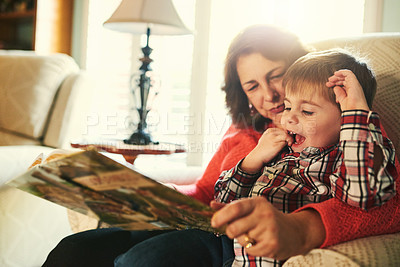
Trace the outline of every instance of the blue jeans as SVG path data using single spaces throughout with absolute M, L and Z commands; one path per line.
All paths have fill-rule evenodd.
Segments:
M 226 266 L 230 266 L 234 258 L 233 245 L 232 241 L 225 236 L 218 237 L 211 233 L 192 229 L 194 230 L 174 231 L 153 237 L 134 246 L 125 253 L 116 258 L 115 263 L 115 267 L 132 266 L 155 266 L 159 267 L 176 266 L 189 266 L 194 267 L 199 266 L 209 267 Z
M 84 266 L 88 267 L 93 266 L 99 267 L 114 266 L 114 261 L 116 266 L 229 266 L 233 260 L 234 256 L 232 241 L 225 236 L 218 237 L 211 233 L 198 230 L 164 231 L 128 231 L 117 228 L 110 228 L 106 229 L 99 229 L 82 232 L 66 237 L 51 251 L 42 267 L 56 266 L 59 267 L 65 267 L 72 266 L 77 267 Z M 227 261 L 228 265 L 224 265 Z

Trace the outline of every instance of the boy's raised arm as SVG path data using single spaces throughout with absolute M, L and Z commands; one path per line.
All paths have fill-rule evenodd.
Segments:
M 328 87 L 332 87 L 335 93 L 337 102 L 340 104 L 342 112 L 342 126 L 340 140 L 340 145 L 342 152 L 343 163 L 336 173 L 333 190 L 336 197 L 351 205 L 366 209 L 381 205 L 393 196 L 395 192 L 394 187 L 394 182 L 397 177 L 397 174 L 394 168 L 394 149 L 392 143 L 388 139 L 383 137 L 380 130 L 380 124 L 378 115 L 374 112 L 370 111 L 364 93 L 363 89 L 353 72 L 349 70 L 339 70 L 334 73 L 326 84 Z

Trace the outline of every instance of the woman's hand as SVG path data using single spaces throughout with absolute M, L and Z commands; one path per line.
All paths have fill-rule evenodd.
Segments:
M 367 103 L 363 90 L 357 78 L 353 72 L 349 70 L 344 69 L 335 72 L 334 75 L 329 78 L 326 84 L 327 87 L 332 87 L 336 96 L 336 100 L 340 105 L 342 111 L 348 110 L 359 109 L 368 111 L 370 110 Z
M 275 208 L 263 197 L 255 197 L 238 200 L 225 205 L 212 201 L 210 206 L 220 210 L 215 213 L 212 219 L 212 226 L 216 228 L 226 226 L 226 234 L 231 239 L 236 238 L 242 246 L 246 245 L 246 237 L 253 239 L 256 243 L 245 251 L 251 256 L 268 257 L 279 260 L 283 260 L 295 255 L 301 254 L 305 254 L 313 248 L 319 247 L 323 242 L 325 238 L 325 231 L 319 214 L 314 210 L 310 209 L 301 211 L 297 213 L 285 214 Z
M 263 134 L 259 140 L 257 145 L 246 157 L 241 164 L 240 168 L 245 171 L 251 173 L 255 173 L 259 171 L 263 166 L 274 158 L 286 145 L 291 145 L 293 142 L 293 138 L 285 130 L 278 128 L 268 128 Z

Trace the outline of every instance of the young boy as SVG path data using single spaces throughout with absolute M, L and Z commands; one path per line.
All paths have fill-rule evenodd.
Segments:
M 365 64 L 343 50 L 331 50 L 323 52 L 311 53 L 299 59 L 288 69 L 283 82 L 285 89 L 285 108 L 281 120 L 283 129 L 271 128 L 265 131 L 258 144 L 251 152 L 232 169 L 222 173 L 215 187 L 215 200 L 226 203 L 239 198 L 258 196 L 264 196 L 278 209 L 286 213 L 291 212 L 309 203 L 319 202 L 335 197 L 353 206 L 365 209 L 381 205 L 395 195 L 394 183 L 397 175 L 394 166 L 394 148 L 390 140 L 382 136 L 378 114 L 370 110 L 376 89 L 376 81 L 373 73 Z M 274 263 L 274 259 L 262 258 L 250 260 L 241 246 L 235 241 L 235 263 L 261 262 L 265 264 Z M 244 245 L 252 246 L 254 240 Z

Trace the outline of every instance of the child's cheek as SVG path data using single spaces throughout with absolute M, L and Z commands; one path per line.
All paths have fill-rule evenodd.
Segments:
M 317 124 L 315 119 L 311 120 L 306 122 L 304 130 L 305 130 L 305 134 L 308 135 L 308 136 L 317 134 Z

